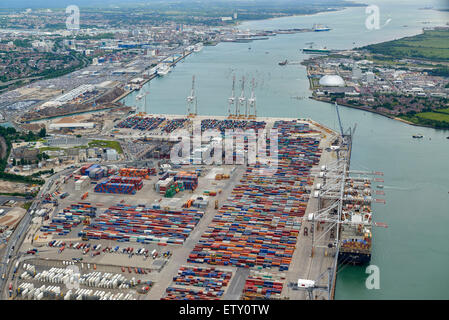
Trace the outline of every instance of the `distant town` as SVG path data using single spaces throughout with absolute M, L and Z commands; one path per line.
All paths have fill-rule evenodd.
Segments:
M 426 56 L 417 51 L 414 57 L 402 52 L 394 55 L 395 41 L 390 44 L 390 55 L 388 50 L 380 50 L 384 44 L 375 45 L 355 50 L 345 50 L 313 56 L 302 63 L 306 65 L 313 99 L 336 103 L 385 115 L 408 123 L 441 128 L 449 128 L 449 69 L 446 58 L 449 50 L 445 41 L 449 35 L 449 27 L 442 27 L 434 30 L 427 30 L 421 35 L 398 41 L 413 41 L 417 46 L 421 46 L 418 42 L 423 36 L 434 39 L 442 39 L 440 55 Z M 427 49 L 422 45 L 421 50 Z

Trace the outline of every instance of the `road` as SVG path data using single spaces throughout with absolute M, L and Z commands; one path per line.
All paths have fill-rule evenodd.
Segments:
M 2 276 L 2 279 L 0 279 L 0 299 L 3 299 L 7 297 L 7 293 L 6 291 L 7 287 L 7 283 L 9 279 L 10 270 L 14 260 L 18 257 L 18 252 L 25 237 L 28 229 L 32 220 L 32 217 L 29 213 L 34 210 L 40 206 L 42 197 L 41 196 L 51 189 L 55 180 L 59 178 L 62 174 L 66 174 L 74 169 L 66 169 L 54 175 L 48 179 L 41 189 L 33 202 L 31 206 L 12 234 L 4 251 L 5 253 L 1 262 L 0 267 L 0 273 Z M 5 279 L 3 279 L 4 273 L 5 275 Z
M 237 270 L 232 280 L 226 293 L 223 297 L 223 300 L 239 300 L 242 294 L 246 280 L 250 273 L 250 270 L 247 268 L 237 268 Z
M 9 200 L 20 201 L 25 201 L 28 200 L 24 197 L 16 196 L 12 196 L 0 195 L 0 204 L 1 204 Z

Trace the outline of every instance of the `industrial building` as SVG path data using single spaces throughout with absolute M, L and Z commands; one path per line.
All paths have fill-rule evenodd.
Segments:
M 53 123 L 49 125 L 49 129 L 52 130 L 71 129 L 92 129 L 95 127 L 95 123 L 91 122 L 86 122 L 88 123 Z

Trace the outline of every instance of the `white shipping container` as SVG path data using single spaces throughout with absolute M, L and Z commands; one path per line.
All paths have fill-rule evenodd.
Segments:
M 82 176 L 86 178 L 79 179 L 79 180 L 75 182 L 75 190 L 78 191 L 84 190 L 85 188 L 89 186 L 89 178 L 86 176 Z

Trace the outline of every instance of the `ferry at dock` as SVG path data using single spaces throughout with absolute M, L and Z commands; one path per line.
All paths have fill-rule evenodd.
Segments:
M 168 74 L 170 71 L 171 73 L 172 67 L 170 66 L 165 64 L 160 66 L 159 66 L 157 70 L 157 74 L 160 76 L 164 76 Z
M 195 45 L 194 48 L 194 52 L 200 52 L 203 48 L 204 47 L 203 43 L 199 43 Z

